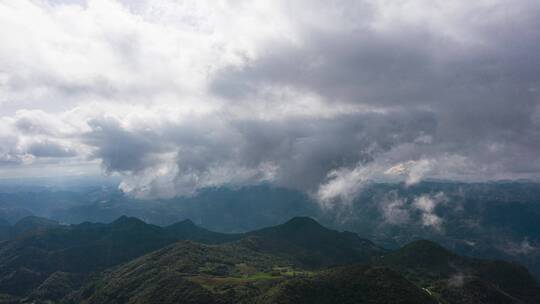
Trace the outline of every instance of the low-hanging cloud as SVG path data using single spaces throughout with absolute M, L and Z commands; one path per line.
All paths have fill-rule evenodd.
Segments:
M 438 207 L 447 203 L 448 199 L 446 195 L 442 192 L 431 194 L 425 194 L 409 197 L 400 195 L 397 191 L 393 190 L 386 193 L 378 204 L 382 217 L 382 223 L 395 226 L 416 224 L 424 228 L 428 228 L 435 232 L 443 232 L 445 221 L 437 212 Z
M 411 220 L 411 215 L 407 203 L 407 199 L 398 195 L 396 191 L 392 191 L 386 194 L 380 205 L 382 210 L 383 219 L 385 223 L 392 225 L 399 225 L 408 224 Z
M 429 195 L 425 194 L 415 198 L 412 205 L 415 208 L 421 212 L 422 225 L 433 228 L 437 230 L 441 230 L 443 223 L 443 219 L 436 214 L 436 207 L 440 204 L 445 203 L 447 199 L 444 193 L 440 192 L 434 195 Z
M 105 173 L 123 176 L 122 189 L 137 196 L 158 197 L 194 194 L 199 188 L 226 185 L 234 186 L 265 182 L 300 189 L 313 195 L 325 207 L 351 202 L 371 181 L 403 181 L 410 186 L 426 178 L 470 180 L 539 178 L 540 169 L 540 81 L 539 40 L 540 5 L 534 1 L 520 0 L 509 4 L 503 1 L 470 3 L 466 1 L 355 1 L 264 1 L 208 3 L 203 1 L 46 1 L 0 2 L 0 150 L 0 175 L 36 166 L 63 167 L 79 164 L 101 167 Z M 422 197 L 418 199 L 416 211 L 423 212 L 426 226 L 441 227 L 441 221 Z M 387 205 L 388 221 L 399 222 L 407 217 L 398 199 Z

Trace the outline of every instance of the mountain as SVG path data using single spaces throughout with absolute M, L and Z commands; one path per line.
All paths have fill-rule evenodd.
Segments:
M 232 189 L 224 187 L 200 189 L 195 196 L 177 197 L 169 199 L 143 200 L 127 195 L 117 190 L 74 194 L 73 203 L 69 205 L 56 205 L 55 211 L 38 209 L 28 202 L 33 198 L 28 195 L 15 198 L 26 206 L 32 206 L 32 211 L 38 215 L 50 217 L 63 222 L 77 224 L 85 221 L 98 222 L 110 222 L 122 215 L 126 215 L 143 219 L 146 222 L 162 226 L 166 226 L 185 219 L 190 219 L 196 224 L 211 230 L 232 233 L 246 232 L 282 223 L 297 215 L 317 215 L 318 205 L 313 203 L 308 196 L 301 192 L 289 189 L 267 185 L 257 185 Z M 0 192 L 0 208 L 2 204 Z
M 62 226 L 50 226 L 46 229 L 37 230 L 30 234 L 0 243 L 0 293 L 6 293 L 16 295 L 24 295 L 41 284 L 46 279 L 55 272 L 80 273 L 92 273 L 127 261 L 152 251 L 166 246 L 182 239 L 191 239 L 201 242 L 219 243 L 227 240 L 229 236 L 208 231 L 185 223 L 171 226 L 164 228 L 146 223 L 138 219 L 124 216 L 109 224 L 82 223 L 78 225 Z
M 427 293 L 398 274 L 388 269 L 359 266 L 335 268 L 317 273 L 295 268 L 287 260 L 250 249 L 239 243 L 232 243 L 216 246 L 205 245 L 188 242 L 179 242 L 174 245 L 144 256 L 112 270 L 69 297 L 67 303 L 95 304 L 100 303 L 160 303 L 164 304 L 175 303 L 356 303 L 437 303 Z
M 29 209 L 17 207 L 18 206 L 13 206 L 13 204 L 9 204 L 2 201 L 0 196 L 0 219 L 9 223 L 9 224 L 13 224 L 22 219 L 25 217 L 33 215 L 33 214 Z M 0 195 L 1 197 L 1 192 Z
M 274 247 L 274 253 L 262 252 L 242 241 L 216 245 L 205 245 L 186 241 L 182 241 L 146 255 L 106 272 L 66 298 L 64 303 L 125 303 L 132 304 L 153 302 L 165 304 L 172 303 L 279 303 L 284 304 L 291 303 L 440 303 L 449 304 L 538 303 L 540 288 L 534 278 L 522 267 L 506 262 L 482 260 L 459 256 L 434 243 L 426 241 L 415 242 L 379 257 L 369 264 L 351 264 L 344 266 L 317 269 L 303 267 L 297 263 L 297 254 L 290 254 L 290 248 L 285 252 L 280 252 Z M 308 219 L 293 219 L 294 224 L 308 225 L 310 231 L 317 229 Z M 281 224 L 273 230 L 272 234 L 285 231 Z
M 311 218 L 307 217 L 296 217 L 283 224 L 247 233 L 243 243 L 248 246 L 259 251 L 277 255 L 284 255 L 293 258 L 300 265 L 313 268 L 336 265 L 364 262 L 369 262 L 373 257 L 378 256 L 385 252 L 382 248 L 378 247 L 370 241 L 360 238 L 357 234 L 349 232 L 340 232 L 326 228 Z
M 388 253 L 381 258 L 382 264 L 400 269 L 412 270 L 425 276 L 439 277 L 451 275 L 457 269 L 466 267 L 468 260 L 456 254 L 433 242 L 426 240 L 420 240 L 408 244 L 397 250 Z
M 379 260 L 377 264 L 392 268 L 401 273 L 408 279 L 448 302 L 453 303 L 540 303 L 540 286 L 534 277 L 522 266 L 504 261 L 484 260 L 460 256 L 431 241 L 421 240 L 409 244 L 395 251 L 388 253 Z
M 227 234 L 215 232 L 205 229 L 194 224 L 191 220 L 188 219 L 183 221 L 164 227 L 164 230 L 170 235 L 182 240 L 189 240 L 206 244 L 216 244 L 238 240 L 242 237 L 242 234 Z
M 181 241 L 173 245 L 141 257 L 103 274 L 100 278 L 87 285 L 80 291 L 70 297 L 68 303 L 163 303 L 239 303 L 246 298 L 250 298 L 270 287 L 265 284 L 258 285 L 275 279 L 268 274 L 274 267 L 288 267 L 287 261 L 246 248 L 238 244 L 227 244 L 219 246 L 206 245 L 185 241 Z
M 415 240 L 428 239 L 441 244 L 459 254 L 481 258 L 500 259 L 516 262 L 526 267 L 540 279 L 540 223 L 537 219 L 540 215 L 540 183 L 528 182 L 466 183 L 443 181 L 424 181 L 413 185 L 382 183 L 368 184 L 349 205 L 335 205 L 331 210 L 323 208 L 304 193 L 295 190 L 265 185 L 258 185 L 235 188 L 222 187 L 201 189 L 193 196 L 165 199 L 145 200 L 134 198 L 119 191 L 116 184 L 107 186 L 88 183 L 83 187 L 28 187 L 0 187 L 0 217 L 13 224 L 19 219 L 32 214 L 56 220 L 62 223 L 79 224 L 86 221 L 110 223 L 122 215 L 136 217 L 155 225 L 166 226 L 188 218 L 197 225 L 215 231 L 241 233 L 279 224 L 295 216 L 301 215 L 315 218 L 326 226 L 334 229 L 351 231 L 386 248 L 396 249 Z M 440 227 L 425 226 L 423 220 L 424 212 L 417 208 L 416 201 L 421 197 L 431 199 L 438 197 L 432 213 L 439 218 Z
M 522 266 L 508 262 L 478 259 L 459 255 L 431 241 L 419 240 L 392 251 L 383 249 L 351 232 L 341 232 L 324 227 L 310 217 L 296 217 L 282 224 L 242 234 L 222 234 L 206 230 L 187 220 L 164 227 L 151 225 L 135 218 L 123 216 L 109 224 L 84 223 L 77 225 L 49 227 L 0 243 L 0 303 L 101 303 L 128 304 L 149 303 L 268 303 L 410 303 L 479 304 L 504 303 L 527 304 L 540 303 L 540 286 L 533 276 Z
M 21 219 L 14 224 L 11 229 L 11 237 L 19 237 L 25 234 L 35 233 L 40 230 L 45 230 L 50 228 L 59 226 L 60 225 L 57 221 L 35 216 L 28 216 Z
M 0 244 L 0 292 L 16 295 L 24 295 L 38 286 L 55 272 L 78 273 L 92 273 L 127 261 L 180 240 L 189 240 L 209 244 L 217 244 L 239 240 L 243 245 L 257 251 L 284 257 L 299 265 L 313 268 L 355 262 L 365 262 L 384 251 L 372 243 L 348 232 L 340 232 L 328 229 L 309 218 L 294 218 L 284 224 L 244 234 L 224 234 L 210 231 L 197 226 L 189 220 L 163 227 L 148 224 L 136 218 L 123 216 L 109 224 L 101 224 L 85 223 L 67 226 L 46 225 L 40 230 L 36 230 L 28 235 Z M 30 218 L 22 223 L 42 223 L 34 218 Z
M 86 275 L 81 274 L 62 272 L 59 271 L 52 274 L 35 289 L 28 297 L 28 302 L 40 303 L 41 299 L 45 299 L 49 302 L 54 302 L 62 300 L 65 296 L 75 290 L 79 289 L 86 280 Z
M 439 302 L 428 293 L 395 272 L 387 268 L 360 266 L 349 266 L 326 270 L 312 277 L 295 278 L 282 282 L 262 297 L 260 303 L 301 304 L 327 304 L 338 303 L 349 304 L 358 303 L 387 304 L 391 303 L 410 304 L 435 304 Z
M 209 244 L 232 242 L 239 248 L 247 248 L 251 251 L 269 255 L 276 259 L 286 260 L 288 265 L 296 265 L 309 268 L 315 268 L 352 262 L 365 262 L 384 251 L 372 243 L 348 232 L 340 232 L 328 229 L 309 218 L 294 218 L 284 224 L 244 234 L 224 234 L 213 232 L 197 226 L 192 221 L 188 220 L 164 227 L 147 224 L 137 219 L 124 216 L 109 224 L 82 223 L 78 225 L 62 226 L 52 225 L 24 236 L 0 244 L 0 293 L 24 296 L 32 292 L 33 296 L 46 294 L 47 286 L 56 286 L 52 282 L 62 282 L 76 274 L 91 274 L 122 263 L 180 240 L 189 240 Z M 63 293 L 54 291 L 49 294 Z
M 0 219 L 0 241 L 5 240 L 17 238 L 26 235 L 37 233 L 60 225 L 57 221 L 35 216 L 26 216 L 19 220 L 13 225 L 12 225 L 7 221 Z
M 157 226 L 155 228 L 133 219 L 123 218 L 109 225 L 87 223 L 74 226 L 63 226 L 39 232 L 5 242 L 0 245 L 0 292 L 18 295 L 24 295 L 34 288 L 38 286 L 53 273 L 58 271 L 71 272 L 91 272 L 108 267 L 162 247 L 175 241 L 168 237 L 162 237 Z
M 415 240 L 426 239 L 432 240 L 461 255 L 472 256 L 479 258 L 500 259 L 518 263 L 527 267 L 536 277 L 540 279 L 540 221 L 536 220 L 540 217 L 540 183 L 522 182 L 476 183 L 442 182 L 422 182 L 409 186 L 401 184 L 371 184 L 348 206 L 335 208 L 318 216 L 322 223 L 328 226 L 357 232 L 363 237 L 369 239 L 386 248 L 396 249 Z M 425 213 L 417 208 L 418 199 L 426 199 L 434 204 L 431 214 L 440 220 L 438 225 L 424 225 L 423 218 Z

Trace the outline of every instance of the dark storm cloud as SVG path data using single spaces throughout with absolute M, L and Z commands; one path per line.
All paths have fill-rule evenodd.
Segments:
M 105 119 L 90 121 L 92 130 L 85 135 L 85 142 L 96 148 L 91 156 L 100 159 L 107 171 L 141 174 L 146 170 L 155 170 L 170 160 L 178 171 L 174 181 L 177 192 L 186 194 L 206 184 L 233 183 L 244 184 L 267 178 L 269 167 L 277 168 L 270 178 L 274 183 L 313 192 L 332 169 L 374 161 L 372 156 L 389 150 L 402 143 L 411 142 L 420 137 L 429 135 L 436 125 L 431 113 L 423 111 L 395 111 L 377 114 L 367 113 L 348 114 L 333 118 L 293 118 L 269 121 L 245 119 L 234 119 L 223 115 L 190 119 L 180 123 L 168 123 L 152 129 L 127 129 L 113 119 Z M 159 156 L 167 153 L 171 155 L 169 160 Z
M 84 142 L 95 148 L 92 154 L 93 157 L 102 160 L 103 165 L 107 171 L 130 172 L 136 173 L 142 170 L 154 162 L 153 155 L 164 150 L 164 143 L 160 141 L 157 134 L 152 130 L 144 130 L 140 132 L 131 132 L 122 127 L 117 119 L 110 118 L 102 118 L 89 121 L 90 131 L 83 135 Z
M 539 86 L 540 63 L 536 55 L 540 45 L 540 32 L 533 30 L 539 26 L 540 5 L 530 1 L 520 1 L 523 15 L 504 17 L 505 10 L 512 8 L 504 6 L 470 12 L 462 18 L 464 31 L 475 36 L 468 42 L 466 37 L 456 37 L 446 34 L 443 29 L 420 25 L 408 25 L 390 30 L 380 30 L 366 25 L 355 29 L 346 27 L 332 31 L 328 31 L 307 27 L 301 30 L 301 43 L 270 42 L 262 56 L 243 65 L 225 68 L 215 76 L 210 88 L 217 94 L 233 98 L 248 98 L 266 85 L 294 86 L 316 92 L 334 102 L 345 102 L 391 106 L 437 105 L 451 103 L 461 105 L 474 101 L 479 107 L 485 104 L 503 102 L 510 103 L 509 96 L 525 101 L 531 97 L 530 89 Z M 477 18 L 486 18 L 486 22 L 479 25 L 471 18 L 475 13 Z
M 276 43 L 269 46 L 265 55 L 241 66 L 227 67 L 218 72 L 210 85 L 213 92 L 234 102 L 253 99 L 266 87 L 292 87 L 321 95 L 330 106 L 342 103 L 367 105 L 383 109 L 400 109 L 406 112 L 424 108 L 432 113 L 437 127 L 433 132 L 433 144 L 422 151 L 429 156 L 450 153 L 463 155 L 481 164 L 499 166 L 499 170 L 518 173 L 531 166 L 538 170 L 540 143 L 540 126 L 538 122 L 540 78 L 540 60 L 537 55 L 540 50 L 540 32 L 533 30 L 540 27 L 540 4 L 530 1 L 515 3 L 470 11 L 459 19 L 458 29 L 474 38 L 448 35 L 441 28 L 419 25 L 406 25 L 386 31 L 366 26 L 353 30 L 347 28 L 329 32 L 307 27 L 303 30 L 302 43 Z M 332 163 L 335 159 L 320 159 L 327 164 Z
M 201 187 L 255 183 L 265 181 L 296 188 L 330 199 L 336 196 L 351 198 L 368 178 L 401 178 L 411 184 L 428 177 L 470 180 L 509 178 L 540 178 L 540 36 L 540 4 L 530 0 L 474 2 L 458 1 L 319 1 L 225 2 L 215 7 L 187 1 L 139 1 L 132 7 L 126 2 L 92 1 L 76 7 L 77 1 L 57 1 L 55 6 L 24 2 L 0 8 L 14 18 L 2 18 L 4 41 L 0 48 L 0 101 L 7 116 L 0 117 L 0 143 L 0 162 L 26 164 L 43 158 L 70 158 L 100 162 L 106 171 L 124 176 L 123 190 L 156 195 L 190 194 Z M 16 20 L 27 18 L 39 21 L 42 26 L 26 26 Z M 14 36 L 19 30 L 27 34 Z
M 42 142 L 34 142 L 27 148 L 27 152 L 32 155 L 36 157 L 69 157 L 76 156 L 76 152 L 59 144 L 53 142 L 47 141 Z
M 313 91 L 335 102 L 350 102 L 382 104 L 407 103 L 414 105 L 429 98 L 435 93 L 433 89 L 416 80 L 433 81 L 426 72 L 429 64 L 428 50 L 424 50 L 414 43 L 395 41 L 368 32 L 334 33 L 307 33 L 307 40 L 303 46 L 275 45 L 262 57 L 240 68 L 236 67 L 226 68 L 217 74 L 210 88 L 218 94 L 232 99 L 249 97 L 268 85 L 293 86 Z M 403 96 L 397 96 L 396 91 L 407 94 Z M 415 99 L 406 98 L 408 95 L 414 95 Z
M 311 190 L 324 180 L 328 172 L 336 168 L 354 166 L 358 163 L 367 163 L 373 160 L 374 156 L 405 142 L 411 142 L 420 136 L 427 135 L 437 126 L 430 113 L 418 111 L 402 112 L 398 111 L 382 114 L 372 113 L 346 114 L 334 118 L 318 119 L 293 119 L 277 123 L 273 122 L 249 121 L 236 123 L 236 127 L 242 135 L 243 140 L 242 151 L 242 159 L 251 162 L 272 161 L 277 163 L 280 169 L 276 177 L 276 183 Z

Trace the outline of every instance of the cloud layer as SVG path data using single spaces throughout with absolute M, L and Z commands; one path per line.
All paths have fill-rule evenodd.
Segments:
M 410 185 L 426 178 L 472 180 L 538 178 L 540 174 L 540 54 L 540 4 L 533 0 L 503 1 L 384 1 L 172 1 L 0 1 L 0 176 L 40 174 L 93 174 L 98 169 L 123 176 L 122 190 L 141 196 L 162 197 L 191 194 L 201 187 L 267 182 L 308 191 L 327 207 L 337 202 L 350 202 L 370 180 L 404 181 Z M 419 201 L 418 208 L 426 212 L 426 225 L 437 225 L 426 205 Z M 389 207 L 390 217 L 400 214 L 399 201 Z

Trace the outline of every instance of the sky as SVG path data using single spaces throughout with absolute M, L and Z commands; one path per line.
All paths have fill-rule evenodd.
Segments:
M 0 0 L 0 178 L 90 175 L 119 176 L 121 190 L 138 197 L 169 197 L 194 194 L 203 187 L 252 185 L 263 182 L 305 191 L 324 204 L 352 201 L 369 181 L 396 181 L 411 185 L 426 179 L 471 181 L 540 179 L 540 2 L 533 0 L 452 0 L 293 1 L 109 0 Z

